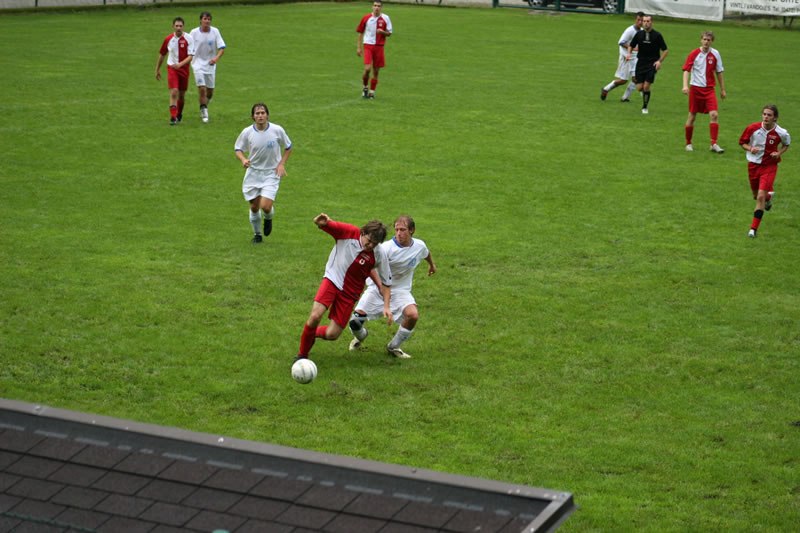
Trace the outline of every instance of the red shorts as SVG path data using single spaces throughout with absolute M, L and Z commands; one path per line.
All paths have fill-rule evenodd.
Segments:
M 373 65 L 374 67 L 381 68 L 385 66 L 384 46 L 365 44 L 364 47 L 364 65 Z
M 351 298 L 347 296 L 331 282 L 328 278 L 324 278 L 319 288 L 314 300 L 326 306 L 329 310 L 329 319 L 343 328 L 346 328 L 358 298 Z
M 718 105 L 714 87 L 702 87 L 690 86 L 689 99 L 689 111 L 692 113 L 700 113 L 705 114 L 718 109 Z
M 767 165 L 749 162 L 748 165 L 748 172 L 751 189 L 756 194 L 758 190 L 773 191 L 773 186 L 777 171 L 777 164 L 771 164 Z
M 179 69 L 169 66 L 167 66 L 168 82 L 168 88 L 172 89 L 176 88 L 180 91 L 186 91 L 188 88 L 189 74 L 188 65 L 183 68 Z

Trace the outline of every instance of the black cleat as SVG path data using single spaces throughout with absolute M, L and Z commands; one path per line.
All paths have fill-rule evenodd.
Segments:
M 765 210 L 767 211 L 771 210 L 772 206 L 772 197 L 770 196 L 769 195 L 765 203 Z
M 364 87 L 362 93 L 362 97 L 364 98 L 368 98 L 369 94 L 369 92 L 368 88 Z
M 270 235 L 272 230 L 272 220 L 271 218 L 269 219 L 264 219 L 263 224 L 263 236 L 265 237 Z
M 182 114 L 178 114 L 177 117 L 177 123 L 181 123 L 182 121 Z
M 374 92 L 370 92 L 368 98 L 369 99 L 375 99 L 375 94 Z
M 170 125 L 173 126 L 177 124 L 177 121 L 175 117 L 171 117 L 170 120 Z
M 630 99 L 626 98 L 619 100 L 623 103 L 630 103 L 631 101 Z
M 251 244 L 258 244 L 263 242 L 263 238 L 261 234 L 255 234 L 251 242 L 253 243 Z
M 601 92 L 601 100 L 605 101 L 607 97 L 608 93 L 608 91 L 604 89 Z

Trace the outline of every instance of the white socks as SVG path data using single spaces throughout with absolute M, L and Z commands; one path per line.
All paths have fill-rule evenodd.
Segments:
M 260 209 L 255 212 L 249 211 L 250 217 L 249 217 L 251 225 L 255 234 L 262 234 L 261 226 L 262 220 L 261 213 Z
M 397 332 L 389 344 L 389 347 L 394 348 L 399 348 L 402 343 L 409 339 L 413 332 L 413 330 L 409 330 L 401 326 L 400 326 Z
M 622 99 L 629 99 L 630 96 L 636 88 L 636 84 L 634 82 L 630 82 L 628 86 L 627 86 L 623 96 Z

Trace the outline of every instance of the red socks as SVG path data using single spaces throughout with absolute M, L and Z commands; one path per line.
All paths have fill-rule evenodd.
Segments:
M 694 126 L 685 126 L 685 135 L 686 143 L 687 145 L 692 143 L 693 132 Z
M 719 124 L 717 123 L 711 123 L 709 126 L 710 131 L 711 143 L 712 145 L 717 143 L 718 138 Z

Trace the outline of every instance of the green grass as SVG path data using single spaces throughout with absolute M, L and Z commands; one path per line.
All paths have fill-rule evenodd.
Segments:
M 375 102 L 362 102 L 354 28 L 367 3 L 214 7 L 214 20 L 227 42 L 208 126 L 197 118 L 196 91 L 191 87 L 183 125 L 169 128 L 166 84 L 153 76 L 159 46 L 175 15 L 195 26 L 197 7 L 1 15 L 6 45 L 0 105 L 0 291 L 0 397 L 292 446 L 573 492 L 580 510 L 561 528 L 565 531 L 792 531 L 800 510 L 800 393 L 798 155 L 789 149 L 777 175 L 775 208 L 766 215 L 757 240 L 746 239 L 753 208 L 738 136 L 768 102 L 780 106 L 782 126 L 800 136 L 796 31 L 656 20 L 672 51 L 653 88 L 650 116 L 642 117 L 637 103 L 620 105 L 621 88 L 602 103 L 597 96 L 616 68 L 615 41 L 630 17 L 529 14 L 526 10 L 438 9 L 425 6 L 386 5 L 395 27 Z M 346 340 L 316 343 L 312 354 L 321 372 L 312 386 L 293 384 L 288 371 L 333 241 L 310 221 L 320 211 L 353 224 L 411 213 L 440 270 L 429 279 L 421 268 L 414 288 L 422 316 L 404 362 L 387 358 L 381 349 L 394 329 L 372 322 L 367 353 L 350 354 Z M 264 246 L 253 247 L 233 142 L 249 121 L 250 106 L 261 99 L 269 104 L 273 121 L 285 127 L 296 147 L 276 203 L 275 231 Z M 705 28 L 713 27 L 724 61 L 729 98 L 720 107 L 722 157 L 706 152 L 707 116 L 697 118 L 694 154 L 682 151 L 686 107 L 679 68 Z

